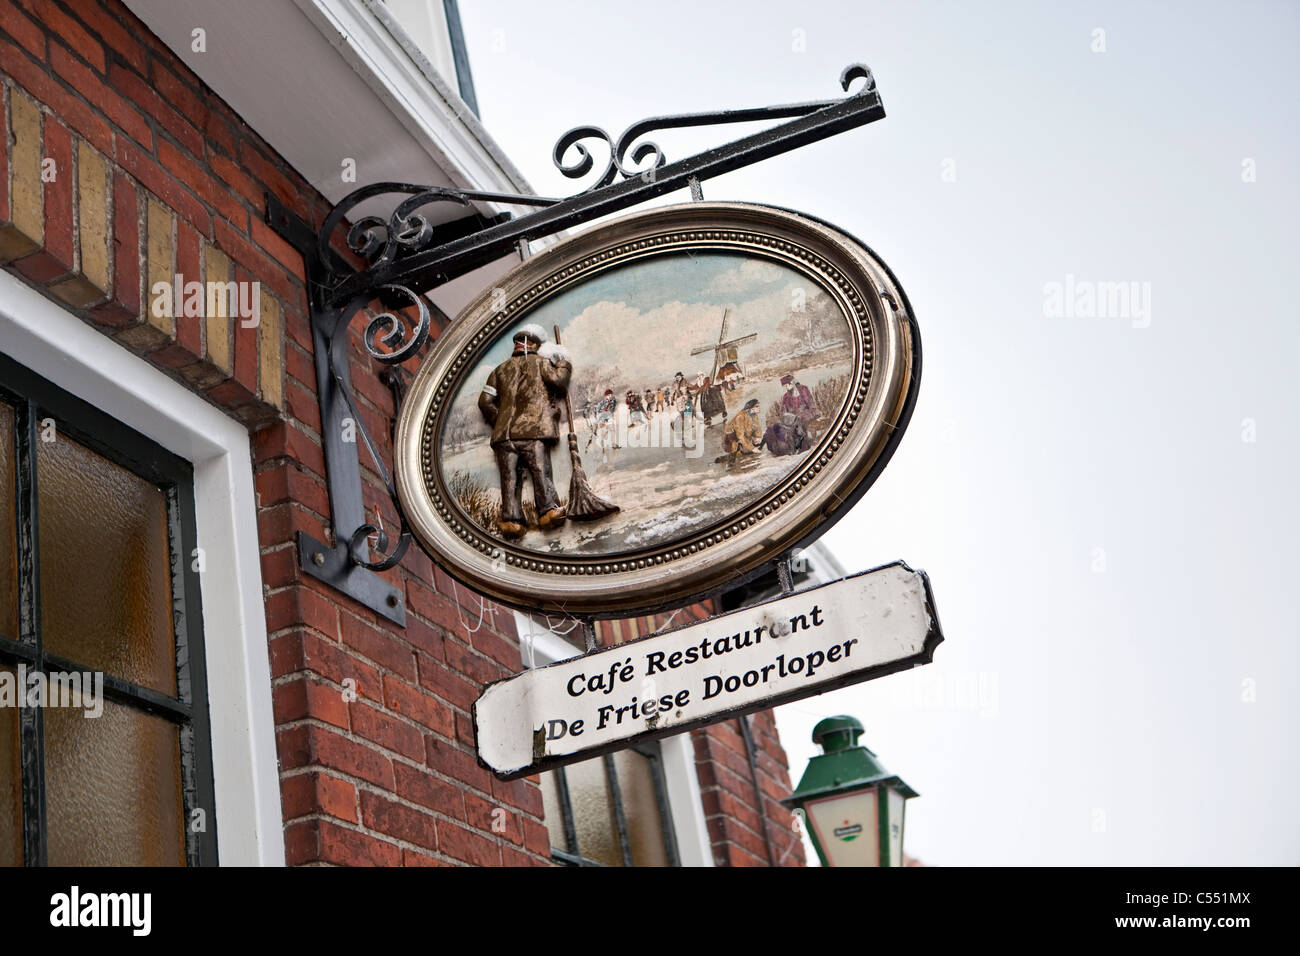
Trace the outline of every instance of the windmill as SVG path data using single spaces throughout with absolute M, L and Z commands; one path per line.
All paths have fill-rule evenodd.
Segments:
M 724 310 L 719 339 L 716 345 L 697 348 L 690 353 L 693 356 L 713 351 L 715 359 L 710 381 L 716 382 L 719 371 L 729 375 L 729 369 L 743 376 L 744 370 L 739 361 L 738 346 L 758 339 L 757 332 L 726 341 L 729 310 Z

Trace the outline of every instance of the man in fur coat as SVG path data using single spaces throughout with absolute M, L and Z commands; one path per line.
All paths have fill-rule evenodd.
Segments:
M 490 444 L 496 456 L 500 474 L 501 510 L 497 528 L 505 538 L 520 538 L 527 530 L 522 508 L 522 481 L 525 470 L 530 476 L 539 527 L 547 531 L 563 524 L 567 513 L 559 501 L 552 477 L 551 452 L 559 437 L 559 408 L 570 382 L 573 368 L 563 347 L 547 343 L 545 330 L 530 323 L 513 336 L 513 355 L 492 371 L 480 395 L 477 406 L 493 429 Z

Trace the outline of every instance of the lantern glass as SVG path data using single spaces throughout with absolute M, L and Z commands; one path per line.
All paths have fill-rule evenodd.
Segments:
M 830 795 L 806 801 L 804 808 L 826 866 L 879 866 L 881 862 L 877 787 Z
M 903 793 L 891 787 L 885 789 L 887 810 L 884 823 L 886 831 L 886 861 L 884 865 L 903 866 L 902 853 L 904 819 L 906 798 Z

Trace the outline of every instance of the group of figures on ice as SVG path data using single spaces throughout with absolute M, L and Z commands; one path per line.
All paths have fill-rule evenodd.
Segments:
M 477 406 L 492 429 L 490 441 L 500 476 L 501 505 L 496 530 L 505 538 L 520 538 L 529 530 L 523 507 L 523 480 L 526 474 L 532 485 L 537 527 L 545 532 L 559 528 L 567 520 L 596 520 L 620 509 L 591 491 L 582 467 L 569 391 L 574 369 L 567 351 L 557 343 L 548 342 L 546 331 L 531 323 L 513 334 L 511 356 L 492 370 L 479 396 Z M 683 432 L 724 423 L 720 455 L 714 462 L 735 466 L 767 455 L 782 457 L 806 452 L 821 424 L 813 393 L 790 373 L 779 378 L 784 392 L 764 424 L 759 399 L 751 398 L 729 418 L 724 393 L 735 391 L 744 375 L 719 373 L 717 383 L 701 372 L 690 382 L 678 371 L 671 385 L 639 392 L 628 389 L 621 403 L 609 387 L 599 401 L 585 403 L 583 416 L 593 441 L 599 442 L 605 462 L 610 449 L 618 449 L 619 428 L 650 429 L 652 417 L 662 422 L 666 418 Z M 561 502 L 554 484 L 551 454 L 560 437 L 561 407 L 566 411 L 572 476 L 567 503 Z

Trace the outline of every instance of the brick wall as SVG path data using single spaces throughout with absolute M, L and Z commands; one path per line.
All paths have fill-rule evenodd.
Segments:
M 415 548 L 390 576 L 406 590 L 407 627 L 398 628 L 299 571 L 294 539 L 298 530 L 329 541 L 329 513 L 302 260 L 263 223 L 263 194 L 268 191 L 309 222 L 320 223 L 329 205 L 120 3 L 109 0 L 0 0 L 0 264 L 155 366 L 247 424 L 250 430 L 288 862 L 292 864 L 459 865 L 549 865 L 549 846 L 536 779 L 503 783 L 477 765 L 469 712 L 482 684 L 522 669 L 512 614 L 455 584 Z M 753 783 L 745 757 L 723 726 L 695 736 L 718 863 L 765 862 L 761 824 L 753 819 Z M 354 323 L 349 351 L 360 416 L 388 462 L 393 398 L 360 342 L 360 323 Z M 770 714 L 755 721 L 763 793 L 779 796 L 789 783 Z M 207 297 L 211 282 L 258 283 L 256 323 Z M 366 511 L 375 524 L 395 528 L 398 516 L 362 453 Z M 784 853 L 790 816 L 765 797 L 775 850 Z M 183 308 L 163 308 L 153 290 L 179 277 Z M 637 624 L 607 624 L 605 641 L 626 639 Z M 193 308 L 189 283 L 201 291 Z

